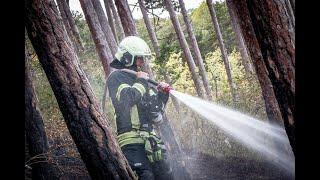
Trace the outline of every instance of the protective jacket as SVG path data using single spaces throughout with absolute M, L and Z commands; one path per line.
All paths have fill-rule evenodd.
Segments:
M 132 74 L 119 70 L 112 73 L 107 80 L 109 92 L 115 111 L 116 119 L 117 129 L 119 143 L 121 147 L 127 144 L 138 143 L 143 143 L 140 139 L 140 141 L 136 138 L 129 140 L 125 140 L 129 138 L 121 138 L 125 132 L 127 137 L 131 132 L 131 137 L 138 133 L 144 132 L 149 132 L 149 133 L 153 131 L 153 127 L 152 125 L 159 117 L 163 113 L 164 107 L 168 99 L 168 94 L 163 93 L 159 91 L 154 87 L 148 84 L 147 80 L 140 78 L 136 78 L 136 76 Z
M 164 107 L 168 99 L 168 94 L 165 94 L 159 91 L 148 83 L 146 79 L 138 78 L 132 74 L 119 70 L 110 74 L 107 81 L 108 90 L 115 110 L 117 130 L 117 139 L 119 144 L 131 167 L 141 180 L 171 180 L 173 176 L 169 161 L 164 144 L 161 140 L 155 133 L 153 129 L 153 124 L 158 123 L 161 119 Z

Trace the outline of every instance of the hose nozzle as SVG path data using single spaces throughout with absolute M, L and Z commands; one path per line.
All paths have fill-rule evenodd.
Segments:
M 164 88 L 161 90 L 167 93 L 169 93 L 171 92 L 169 91 L 174 89 L 170 86 L 168 86 Z
M 157 82 L 151 79 L 147 79 L 147 80 L 149 83 L 154 85 L 157 86 L 158 89 L 160 89 L 165 92 L 167 93 L 171 92 L 169 91 L 174 89 L 170 86 L 162 87 L 161 87 L 160 83 Z M 131 74 L 137 75 L 135 74 L 138 73 L 132 70 L 126 69 L 122 69 L 120 70 Z

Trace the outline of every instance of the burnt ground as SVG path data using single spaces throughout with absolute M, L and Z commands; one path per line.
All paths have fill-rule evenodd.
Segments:
M 214 179 L 221 180 L 290 180 L 295 178 L 291 177 L 282 170 L 267 162 L 260 162 L 256 160 L 252 160 L 241 158 L 236 157 L 220 159 L 208 155 L 202 154 L 195 155 L 191 155 L 187 156 L 188 161 L 186 162 L 186 166 L 190 174 L 192 179 L 199 180 L 210 180 Z
M 267 162 L 261 162 L 256 160 L 245 158 L 235 157 L 223 158 L 219 158 L 204 154 L 197 154 L 189 152 L 187 152 L 185 162 L 187 170 L 190 174 L 192 180 L 290 180 L 295 178 L 289 177 L 286 173 L 275 166 Z M 60 176 L 59 180 L 67 180 L 71 179 L 82 180 L 90 180 L 88 173 L 84 164 L 80 157 L 76 156 L 71 156 L 64 152 L 65 148 L 58 149 L 53 150 L 54 167 L 56 168 L 56 173 Z M 29 169 L 26 169 L 26 180 L 31 178 L 31 174 Z M 180 180 L 182 178 L 176 178 L 176 180 Z M 73 145 L 69 148 L 75 148 Z

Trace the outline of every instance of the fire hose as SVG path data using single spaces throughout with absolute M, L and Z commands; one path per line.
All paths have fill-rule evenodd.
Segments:
M 122 69 L 120 70 L 134 75 L 138 74 L 136 73 L 138 72 L 129 69 Z M 155 86 L 159 87 L 159 83 L 151 79 L 147 79 L 147 81 L 151 84 L 155 85 Z M 170 86 L 168 86 L 162 89 L 164 92 L 169 93 L 171 89 L 172 90 L 174 89 Z

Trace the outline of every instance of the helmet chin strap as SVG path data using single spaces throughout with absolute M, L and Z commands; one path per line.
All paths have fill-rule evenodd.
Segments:
M 138 72 L 137 71 L 139 70 L 135 63 L 131 66 L 127 68 L 131 70 Z
M 136 64 L 136 60 L 134 60 L 133 64 L 130 66 L 126 68 L 137 72 L 139 69 L 137 65 Z

